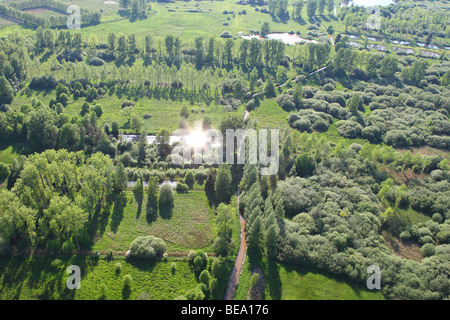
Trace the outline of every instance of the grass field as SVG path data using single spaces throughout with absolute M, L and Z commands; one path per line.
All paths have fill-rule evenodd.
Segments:
M 286 264 L 279 264 L 279 274 L 282 285 L 281 296 L 281 300 L 383 300 L 384 296 L 378 291 L 370 291 L 364 288 L 333 276 L 318 272 L 312 269 Z
M 7 164 L 11 164 L 13 158 L 18 158 L 21 154 L 26 155 L 30 153 L 32 151 L 26 143 L 19 142 L 15 142 L 6 144 L 5 143 L 0 141 L 0 162 L 3 162 Z
M 154 262 L 127 261 L 123 259 L 109 261 L 81 255 L 75 256 L 44 256 L 14 256 L 10 259 L 4 258 L 0 259 L 0 300 L 13 299 L 27 300 L 44 299 L 83 299 L 96 300 L 101 298 L 106 299 L 135 299 L 142 293 L 147 293 L 149 299 L 158 300 L 171 300 L 197 285 L 195 275 L 186 261 L 173 260 Z M 81 290 L 69 290 L 66 286 L 66 281 L 69 276 L 66 272 L 67 267 L 71 265 L 79 265 L 81 272 Z M 130 290 L 124 290 L 122 277 L 129 273 L 133 279 Z M 115 271 L 117 262 L 121 264 L 120 272 Z M 175 272 L 172 273 L 171 266 L 173 261 L 176 265 Z
M 379 292 L 372 292 L 354 283 L 314 269 L 285 263 L 274 263 L 273 266 L 269 267 L 272 273 L 269 277 L 265 279 L 266 285 L 265 299 L 270 300 L 274 299 L 289 300 L 381 300 L 385 297 Z M 249 289 L 250 280 L 252 273 L 250 260 L 248 256 L 244 265 L 237 289 L 235 293 L 234 300 L 245 300 Z
M 159 214 L 155 221 L 148 221 L 146 213 L 146 198 L 140 207 L 131 192 L 126 193 L 126 198 L 117 199 L 112 207 L 107 209 L 110 215 L 107 215 L 107 220 L 99 221 L 98 233 L 92 250 L 104 250 L 111 249 L 115 251 L 126 251 L 131 243 L 136 237 L 146 235 L 152 235 L 163 238 L 168 245 L 168 251 L 185 251 L 202 248 L 212 253 L 210 246 L 215 237 L 213 213 L 209 207 L 207 198 L 204 191 L 190 191 L 189 193 L 183 194 L 175 193 L 175 206 L 171 217 L 163 216 Z
M 202 103 L 191 105 L 189 101 L 178 102 L 167 99 L 142 98 L 138 99 L 133 99 L 134 105 L 132 113 L 141 116 L 146 112 L 152 116 L 148 119 L 143 119 L 143 128 L 149 134 L 157 134 L 159 130 L 164 127 L 172 131 L 178 129 L 181 118 L 180 113 L 183 106 L 188 106 L 189 114 L 187 120 L 193 128 L 194 121 L 202 121 L 206 115 L 211 119 L 214 128 L 218 128 L 222 119 L 228 114 L 239 114 L 244 116 L 245 109 L 244 105 L 233 111 L 226 111 L 222 105 L 212 104 L 208 106 Z M 103 115 L 98 119 L 99 124 L 109 123 L 110 124 L 114 121 L 118 122 L 120 126 L 124 131 L 132 133 L 127 118 L 122 112 L 121 104 L 125 100 L 132 97 L 112 95 L 107 94 L 89 105 L 100 104 L 103 110 Z M 29 95 L 24 93 L 17 95 L 10 107 L 18 110 L 22 104 L 31 104 L 31 100 L 35 98 L 42 102 L 44 105 L 48 105 L 50 99 L 55 97 L 55 92 L 39 91 Z M 75 116 L 80 113 L 85 99 L 81 98 L 74 101 L 71 95 L 70 99 L 64 112 L 71 116 Z
M 252 29 L 259 30 L 264 22 L 270 22 L 272 32 L 289 32 L 290 30 L 299 31 L 305 35 L 307 31 L 306 27 L 307 22 L 303 20 L 300 24 L 291 19 L 286 22 L 277 21 L 273 21 L 270 15 L 255 11 L 254 7 L 238 5 L 234 1 L 228 0 L 223 1 L 213 1 L 191 2 L 178 1 L 174 3 L 150 3 L 152 9 L 147 19 L 130 23 L 125 19 L 116 14 L 110 14 L 102 15 L 102 23 L 96 26 L 82 29 L 83 32 L 90 33 L 94 32 L 100 34 L 102 31 L 106 41 L 107 32 L 113 32 L 126 34 L 132 32 L 139 38 L 143 38 L 146 34 L 154 34 L 163 37 L 169 34 L 187 39 L 192 40 L 196 37 L 219 37 L 222 32 L 227 31 L 235 34 L 241 31 L 248 32 Z M 204 12 L 187 12 L 186 10 L 201 8 Z M 224 10 L 229 11 L 234 11 L 234 14 L 223 14 Z M 238 14 L 241 10 L 246 10 L 247 14 Z M 117 6 L 105 6 L 106 9 Z M 87 7 L 93 9 L 92 5 L 87 5 Z M 223 25 L 224 22 L 228 22 L 228 26 Z M 111 11 L 118 10 L 115 8 L 111 8 Z M 293 11 L 290 5 L 288 10 Z M 306 19 L 306 8 L 304 15 Z

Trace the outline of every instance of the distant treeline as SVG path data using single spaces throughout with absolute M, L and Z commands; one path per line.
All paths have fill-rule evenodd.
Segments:
M 53 0 L 28 0 L 21 2 L 13 2 L 8 4 L 8 6 L 0 4 L 0 12 L 10 17 L 22 20 L 33 25 L 44 27 L 57 27 L 66 25 L 67 21 L 67 9 L 70 4 Z M 101 15 L 102 14 L 81 8 L 81 21 L 83 25 L 88 25 L 99 24 Z M 64 16 L 51 16 L 48 18 L 42 17 L 32 13 L 21 11 L 25 9 L 37 8 L 40 7 L 45 7 L 60 13 Z

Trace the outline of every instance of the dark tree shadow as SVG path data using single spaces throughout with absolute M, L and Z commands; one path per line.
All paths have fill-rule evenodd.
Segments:
M 139 218 L 142 212 L 143 196 L 143 195 L 135 193 L 134 196 L 136 201 L 138 205 L 138 207 L 136 215 L 136 219 L 140 219 Z
M 151 260 L 147 259 L 131 258 L 127 258 L 127 262 L 133 266 L 134 267 L 143 271 L 149 272 L 149 274 L 153 270 L 157 263 L 161 261 L 161 258 L 162 257 L 158 256 Z
M 124 300 L 128 300 L 131 294 L 131 290 L 130 286 L 128 286 L 124 285 L 122 289 L 122 299 Z
M 151 203 L 148 201 L 147 200 L 146 209 L 146 219 L 149 224 L 157 220 L 158 212 L 158 207 L 157 203 Z
M 298 24 L 302 25 L 306 25 L 308 23 L 302 18 L 304 17 L 299 16 L 301 17 L 298 17 L 294 19 L 292 19 L 298 23 Z
M 263 258 L 260 254 L 253 251 L 248 251 L 248 255 L 250 267 L 250 270 L 254 270 L 259 267 L 260 267 L 264 274 L 266 287 L 268 288 L 272 299 L 278 300 L 281 299 L 282 289 L 282 284 L 279 271 L 280 268 L 277 262 L 273 260 L 268 261 L 267 258 Z
M 113 202 L 112 196 L 109 196 L 106 200 L 105 206 L 102 209 L 101 214 L 100 212 L 100 217 L 97 223 L 97 228 L 96 232 L 100 234 L 102 234 L 105 232 L 107 224 L 108 224 L 108 219 L 110 215 L 111 211 L 111 207 Z
M 332 20 L 335 21 L 339 21 L 339 20 L 336 16 L 332 15 L 327 16 Z
M 127 198 L 125 194 L 123 193 L 116 198 L 114 205 L 113 211 L 111 217 L 111 221 L 110 225 L 111 229 L 114 233 L 117 232 L 119 226 L 123 218 L 123 212 L 127 202 Z
M 54 51 L 49 51 L 45 53 L 45 55 L 44 53 L 40 59 L 39 58 L 40 63 L 44 63 L 45 62 L 52 56 L 53 52 Z
M 162 218 L 167 220 L 171 218 L 173 214 L 173 210 L 174 206 L 173 203 L 171 204 L 160 204 L 159 206 L 159 210 L 161 218 Z
M 327 22 L 330 22 L 329 16 L 324 15 L 320 15 L 320 19 Z
M 277 300 L 281 299 L 282 287 L 281 279 L 280 277 L 279 270 L 279 266 L 275 261 L 271 260 L 268 263 L 266 275 L 266 282 L 267 284 L 272 298 Z
M 130 67 L 132 67 L 136 60 L 136 58 L 134 55 L 130 57 L 129 58 L 126 62 L 126 64 Z

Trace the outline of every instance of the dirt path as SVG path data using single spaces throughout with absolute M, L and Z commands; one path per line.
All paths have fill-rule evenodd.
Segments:
M 241 274 L 243 265 L 245 261 L 245 259 L 247 248 L 247 244 L 245 234 L 245 229 L 246 223 L 243 217 L 239 214 L 240 220 L 241 229 L 240 244 L 239 251 L 235 261 L 235 264 L 231 273 L 226 292 L 223 300 L 232 300 Z M 239 191 L 237 194 L 237 207 L 239 212 Z
M 333 38 L 332 35 L 328 34 L 332 43 L 333 47 L 334 49 L 335 47 L 335 43 Z M 323 29 L 328 32 L 326 28 L 319 22 L 317 21 L 315 16 L 311 17 L 317 22 L 318 22 Z

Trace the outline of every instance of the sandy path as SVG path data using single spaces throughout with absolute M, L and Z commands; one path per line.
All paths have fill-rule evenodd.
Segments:
M 223 300 L 232 300 L 241 274 L 243 265 L 245 261 L 245 259 L 247 248 L 247 243 L 245 235 L 245 229 L 246 223 L 243 217 L 239 215 L 240 219 L 241 231 L 241 238 L 239 250 L 238 254 L 235 261 L 235 264 L 231 273 L 226 292 Z M 239 211 L 239 199 L 237 196 L 237 207 Z

